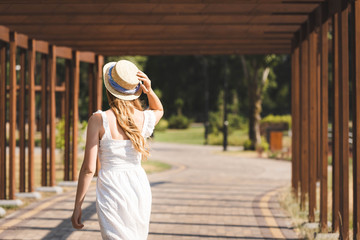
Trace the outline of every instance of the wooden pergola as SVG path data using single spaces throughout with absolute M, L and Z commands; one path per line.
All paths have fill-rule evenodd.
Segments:
M 332 196 L 332 231 L 341 233 L 344 240 L 349 238 L 349 113 L 353 118 L 352 138 L 353 160 L 353 221 L 354 239 L 359 235 L 360 213 L 360 155 L 358 151 L 360 145 L 360 0 L 172 0 L 168 1 L 154 0 L 87 0 L 32 0 L 2 0 L 0 4 L 0 74 L 0 129 L 5 129 L 6 122 L 10 124 L 9 139 L 9 162 L 6 161 L 6 131 L 0 131 L 0 199 L 14 198 L 16 190 L 15 165 L 16 129 L 18 120 L 20 157 L 20 192 L 34 191 L 34 148 L 35 112 L 41 109 L 42 159 L 42 186 L 55 186 L 54 168 L 55 154 L 55 92 L 62 92 L 65 122 L 65 167 L 64 180 L 76 180 L 77 133 L 80 61 L 89 63 L 89 94 L 94 101 L 89 102 L 89 112 L 101 108 L 102 74 L 103 56 L 140 55 L 271 54 L 291 54 L 292 62 L 292 186 L 294 195 L 304 210 L 308 202 L 309 222 L 315 222 L 315 209 L 320 208 L 320 224 L 322 233 L 327 231 L 328 201 L 327 185 L 328 139 L 328 116 L 330 111 L 332 120 L 331 153 L 333 157 Z M 61 84 L 56 81 L 56 58 L 66 58 L 66 75 Z M 36 52 L 41 54 L 41 73 L 35 72 Z M 316 206 L 316 181 L 320 182 L 320 206 Z M 41 106 L 35 106 L 35 95 L 38 90 L 41 95 Z M 35 85 L 35 74 L 41 75 L 41 85 Z M 28 143 L 28 161 L 25 157 L 25 139 Z M 20 74 L 16 74 L 16 65 L 21 65 Z M 350 111 L 349 100 L 350 92 L 353 105 Z M 333 104 L 329 107 L 329 86 L 331 90 L 330 100 Z M 29 123 L 29 130 L 25 130 L 25 122 Z M 48 148 L 51 156 L 46 156 Z M 25 115 L 25 108 L 30 113 Z M 329 85 L 329 75 L 332 80 Z M 28 173 L 25 180 L 26 168 Z

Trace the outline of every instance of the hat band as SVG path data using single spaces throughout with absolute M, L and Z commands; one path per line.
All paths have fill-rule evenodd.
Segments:
M 140 83 L 133 89 L 126 89 L 122 87 L 117 83 L 116 83 L 112 77 L 111 73 L 113 68 L 116 65 L 114 65 L 109 68 L 108 77 L 109 75 L 109 82 L 112 87 L 116 90 L 122 93 L 127 94 L 134 94 L 138 91 L 140 87 Z

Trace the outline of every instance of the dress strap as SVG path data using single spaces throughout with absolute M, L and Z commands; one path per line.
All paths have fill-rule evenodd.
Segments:
M 110 130 L 108 120 L 106 113 L 101 110 L 99 110 L 92 114 L 100 113 L 102 117 L 103 129 L 104 127 L 105 132 L 102 138 L 102 140 L 105 139 L 112 139 Z

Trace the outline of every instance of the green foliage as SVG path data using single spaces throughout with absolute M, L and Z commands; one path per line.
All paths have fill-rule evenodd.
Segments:
M 290 129 L 291 127 L 291 116 L 290 114 L 284 115 L 276 115 L 270 114 L 261 120 L 261 123 L 287 123 L 289 127 Z
M 213 134 L 218 135 L 222 130 L 222 118 L 219 112 L 209 112 L 209 133 L 215 133 Z
M 256 150 L 260 151 L 264 151 L 265 152 L 269 150 L 269 143 L 267 142 L 265 137 L 263 135 L 261 138 L 261 143 L 256 146 Z
M 222 145 L 223 143 L 223 134 L 221 133 L 217 134 L 209 134 L 208 137 L 208 144 L 211 145 Z M 233 146 L 240 146 L 243 144 L 244 140 L 239 135 L 235 134 L 232 134 L 228 136 L 228 145 Z
M 56 134 L 55 138 L 56 142 L 56 148 L 57 148 L 63 151 L 65 147 L 65 119 L 63 118 L 61 119 L 59 119 L 56 125 Z M 78 128 L 78 146 L 82 149 L 86 148 L 85 147 L 86 140 L 85 137 L 85 133 L 87 126 L 87 122 L 85 121 L 83 121 L 79 123 Z M 70 134 L 70 139 L 71 141 L 72 137 Z
M 154 89 L 153 90 L 160 100 L 162 97 L 162 91 L 158 88 Z
M 249 139 L 247 139 L 243 144 L 244 150 L 253 150 L 253 144 L 251 140 Z
M 217 135 L 223 131 L 223 117 L 221 113 L 219 112 L 210 112 L 209 115 L 209 133 L 213 133 Z M 243 117 L 239 115 L 231 113 L 228 113 L 228 133 L 230 134 L 234 132 L 236 130 L 242 129 L 245 127 L 246 123 L 246 119 Z
M 61 119 L 59 119 L 56 125 L 56 138 L 55 136 L 56 142 L 56 148 L 63 150 L 64 150 L 65 146 L 65 136 L 64 138 L 65 130 L 65 119 L 63 118 Z
M 147 57 L 145 56 L 110 56 L 112 57 L 107 57 L 106 62 L 110 62 L 112 61 L 116 62 L 120 60 L 127 60 L 133 62 L 142 72 L 144 68 L 145 68 L 147 60 Z
M 184 104 L 184 100 L 180 98 L 178 98 L 174 101 L 176 102 L 174 103 L 177 110 L 177 115 L 180 115 L 178 116 L 182 115 L 182 108 Z
M 176 129 L 186 129 L 190 126 L 191 120 L 185 116 L 183 115 L 173 115 L 169 118 L 168 123 L 169 121 L 169 128 Z
M 168 121 L 165 119 L 160 119 L 160 120 L 156 126 L 155 127 L 155 131 L 166 131 L 164 130 L 168 129 L 169 125 Z

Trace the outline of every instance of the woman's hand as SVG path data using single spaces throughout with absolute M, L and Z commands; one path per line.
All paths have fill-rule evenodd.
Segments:
M 146 94 L 150 93 L 152 89 L 151 88 L 151 81 L 147 76 L 146 74 L 141 71 L 140 70 L 137 74 L 139 81 L 142 81 L 141 87 L 144 93 Z
M 71 218 L 73 228 L 77 229 L 81 229 L 85 226 L 81 223 L 81 212 L 82 214 L 81 208 L 75 208 L 73 212 L 73 214 Z

